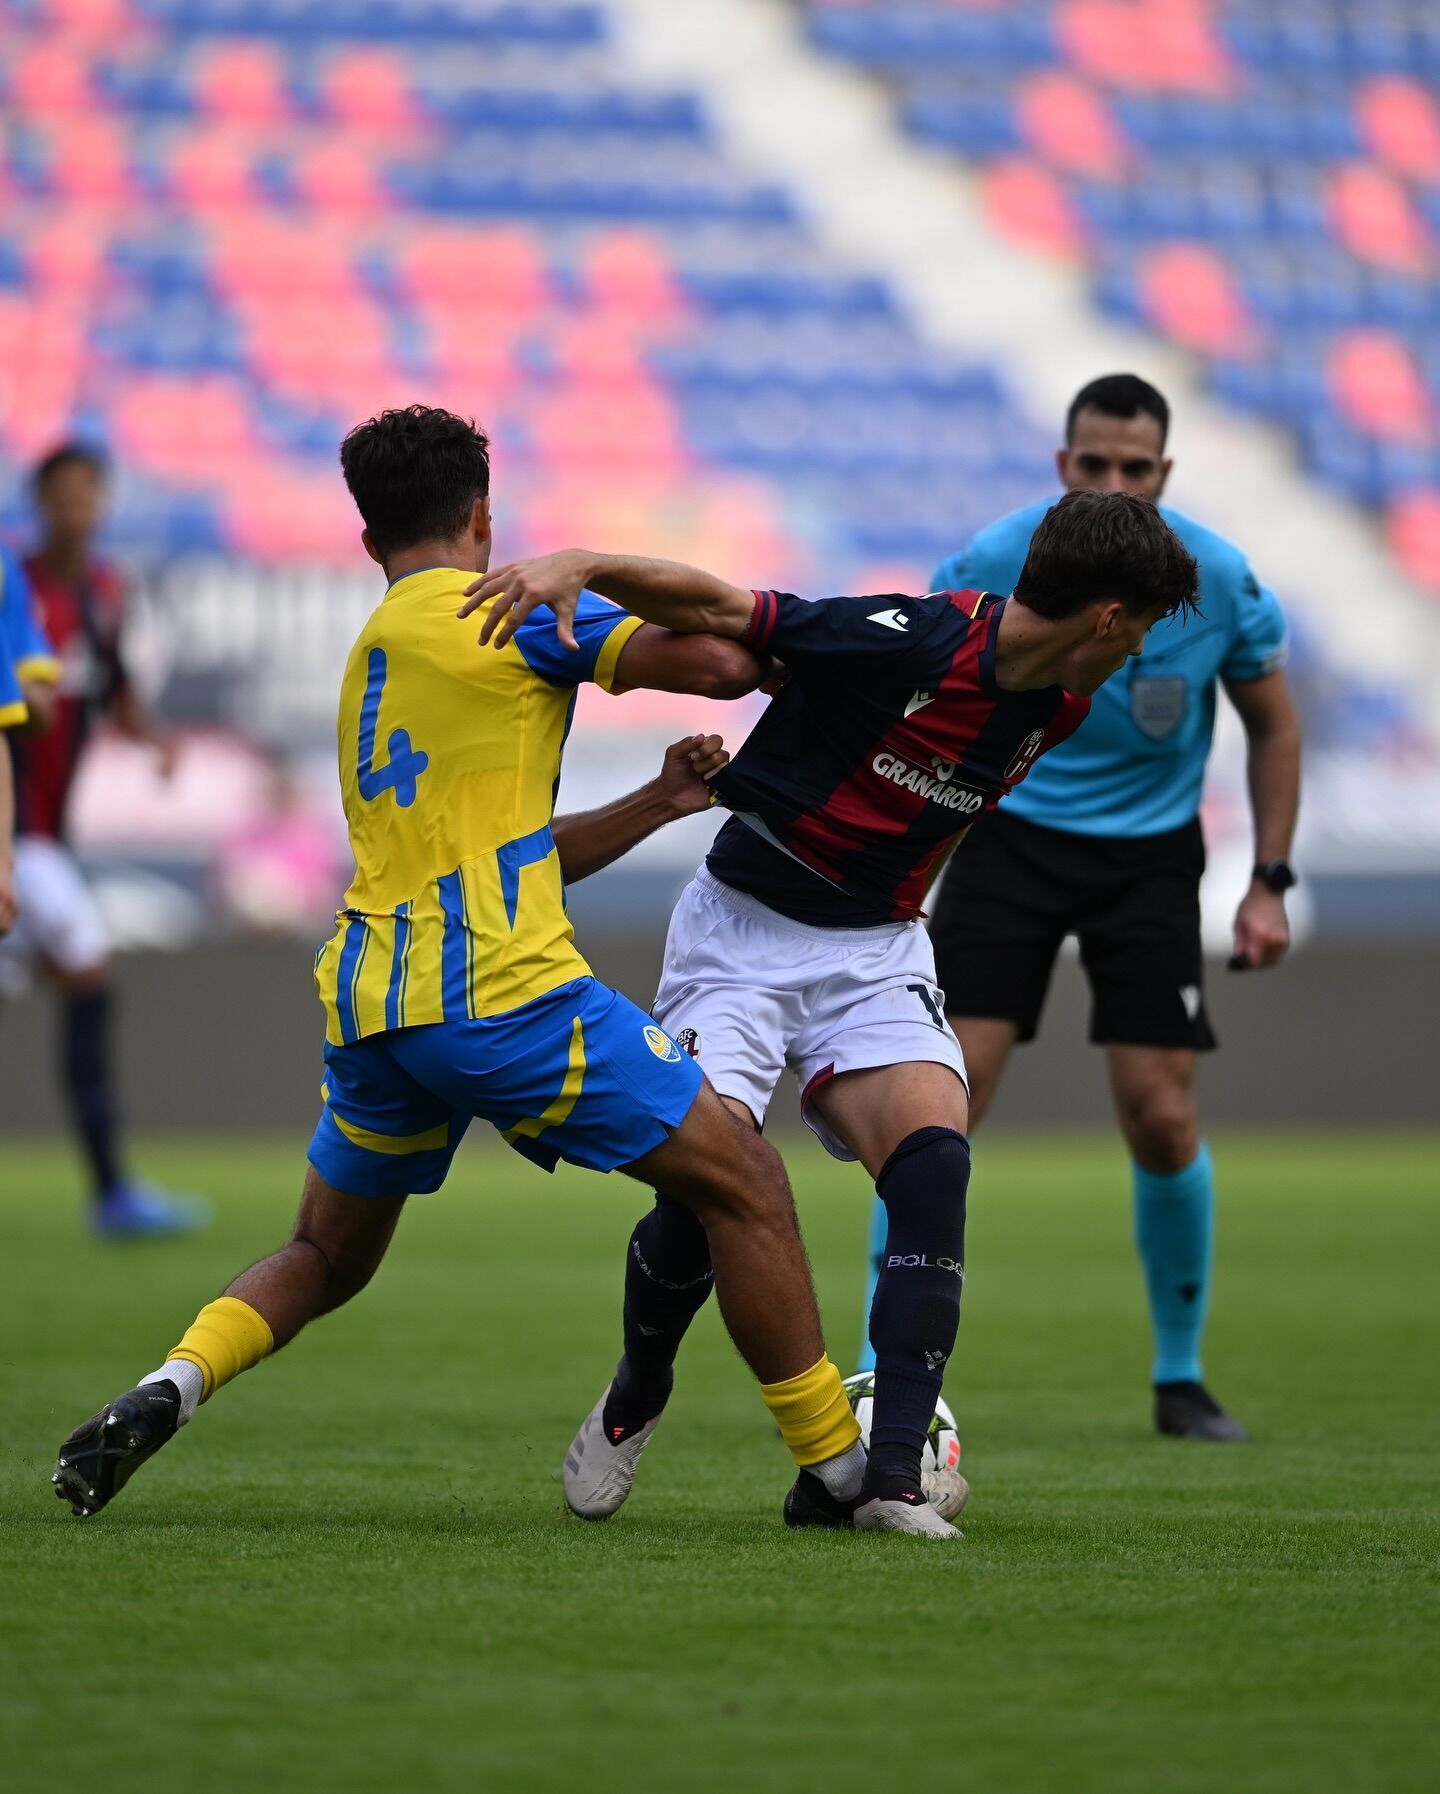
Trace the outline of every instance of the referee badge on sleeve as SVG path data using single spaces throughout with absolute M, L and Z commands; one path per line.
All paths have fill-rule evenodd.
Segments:
M 1130 706 L 1132 719 L 1142 734 L 1152 741 L 1163 741 L 1174 732 L 1184 717 L 1186 706 L 1186 681 L 1180 677 L 1154 677 L 1134 676 L 1130 682 Z

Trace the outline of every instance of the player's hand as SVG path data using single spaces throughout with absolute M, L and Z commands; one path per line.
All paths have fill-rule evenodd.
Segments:
M 676 817 L 703 812 L 710 807 L 711 793 L 708 781 L 731 759 L 719 735 L 695 735 L 675 743 L 666 749 L 657 786 Z
M 13 859 L 0 856 L 0 936 L 7 935 L 17 921 L 18 909 L 14 885 L 14 868 Z
M 1251 886 L 1238 908 L 1234 923 L 1234 956 L 1231 966 L 1262 969 L 1276 965 L 1284 957 L 1290 942 L 1290 932 L 1283 896 L 1257 882 Z
M 462 620 L 484 605 L 489 605 L 478 640 L 502 649 L 512 638 L 520 625 L 538 606 L 547 605 L 555 612 L 559 642 L 571 651 L 579 648 L 572 626 L 580 593 L 586 586 L 592 563 L 590 557 L 577 550 L 565 550 L 502 566 L 473 581 L 466 589 L 466 602 L 457 614 Z

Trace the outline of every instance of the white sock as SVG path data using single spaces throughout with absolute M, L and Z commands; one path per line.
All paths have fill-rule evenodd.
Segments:
M 193 1416 L 203 1394 L 203 1378 L 200 1368 L 190 1360 L 170 1359 L 158 1369 L 141 1379 L 141 1386 L 163 1380 L 169 1380 L 177 1387 L 180 1397 L 179 1427 L 187 1424 Z
M 807 1467 L 824 1483 L 828 1493 L 838 1501 L 852 1501 L 859 1495 L 867 1462 L 867 1455 L 863 1444 L 858 1440 L 841 1455 Z

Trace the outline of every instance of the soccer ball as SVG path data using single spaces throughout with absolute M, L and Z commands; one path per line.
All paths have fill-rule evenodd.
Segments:
M 922 1473 L 941 1471 L 957 1472 L 961 1456 L 961 1445 L 954 1416 L 943 1399 L 937 1399 L 936 1409 L 929 1426 L 926 1444 L 922 1454 Z M 848 1378 L 844 1385 L 849 1402 L 861 1429 L 862 1442 L 868 1451 L 874 1394 L 874 1372 L 863 1372 Z

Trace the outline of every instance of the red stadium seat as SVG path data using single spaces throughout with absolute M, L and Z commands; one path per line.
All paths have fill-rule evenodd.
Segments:
M 377 216 L 390 209 L 390 197 L 378 172 L 367 140 L 344 134 L 332 134 L 298 153 L 291 162 L 294 184 L 306 203 L 332 216 L 347 214 L 367 218 Z
M 1330 177 L 1327 195 L 1333 227 L 1340 240 L 1359 259 L 1405 272 L 1420 273 L 1434 267 L 1435 247 L 1404 185 L 1387 171 L 1365 164 L 1352 164 L 1336 169 Z
M 110 413 L 117 451 L 147 472 L 182 486 L 219 487 L 228 484 L 236 465 L 252 453 L 256 435 L 247 395 L 239 383 L 224 377 L 131 376 L 117 391 Z
M 1431 89 L 1418 79 L 1400 75 L 1375 76 L 1357 86 L 1353 107 L 1357 134 L 1376 157 L 1397 173 L 1428 182 L 1440 182 L 1440 103 Z
M 690 309 L 661 244 L 654 237 L 638 231 L 617 230 L 603 233 L 586 250 L 580 267 L 590 302 L 607 311 L 615 311 L 653 326 L 664 320 L 676 320 Z
M 94 112 L 96 105 L 88 62 L 75 42 L 34 41 L 17 49 L 9 66 L 7 105 L 21 116 L 37 119 Z
M 232 467 L 221 506 L 223 526 L 229 545 L 236 553 L 267 561 L 297 561 L 339 566 L 367 564 L 359 540 L 361 525 L 342 483 L 331 472 L 300 461 L 285 462 L 269 457 Z
M 1048 162 L 1081 177 L 1106 179 L 1120 176 L 1130 160 L 1125 136 L 1102 99 L 1088 83 L 1069 73 L 1047 70 L 1031 75 L 1016 87 L 1015 110 L 1020 133 L 1031 149 Z
M 49 171 L 52 188 L 65 197 L 107 206 L 122 207 L 135 197 L 136 190 L 130 172 L 128 139 L 120 125 L 108 116 L 96 113 L 51 119 L 47 132 L 50 149 Z
M 1346 332 L 1332 345 L 1327 360 L 1327 375 L 1339 409 L 1356 428 L 1379 438 L 1422 444 L 1435 440 L 1435 417 L 1425 382 L 1410 352 L 1402 342 L 1382 330 L 1368 329 Z
M 1160 328 L 1185 347 L 1218 356 L 1235 357 L 1253 354 L 1258 346 L 1258 332 L 1226 263 L 1215 251 L 1197 244 L 1180 243 L 1162 246 L 1143 258 L 1137 271 L 1142 308 Z
M 1235 70 L 1214 25 L 1212 8 L 1203 0 L 1066 0 L 1056 10 L 1055 31 L 1065 57 L 1080 69 L 1119 87 L 1199 93 L 1222 93 L 1235 85 Z
M 1440 596 L 1440 491 L 1423 490 L 1404 495 L 1392 504 L 1387 514 L 1387 538 L 1392 551 L 1414 581 Z
M 253 296 L 271 293 L 286 297 L 300 293 L 344 298 L 359 288 L 353 262 L 353 232 L 317 213 L 284 212 L 254 207 L 236 207 L 217 214 L 209 223 L 213 278 L 223 292 Z
M 179 137 L 172 151 L 168 170 L 172 194 L 198 210 L 252 204 L 261 196 L 254 172 L 259 143 L 248 131 L 224 124 L 196 126 Z
M 551 286 L 535 237 L 519 227 L 468 227 L 417 225 L 404 234 L 395 257 L 396 272 L 412 299 L 421 305 L 432 301 L 444 306 L 463 304 L 492 329 L 505 320 L 534 324 L 552 299 Z
M 1022 159 L 1011 159 L 992 163 L 982 174 L 981 187 L 985 209 L 991 220 L 1006 236 L 1023 245 L 1068 256 L 1077 255 L 1085 243 L 1084 226 L 1063 182 L 1050 172 Z
M 204 51 L 195 70 L 193 91 L 199 107 L 221 119 L 248 124 L 277 124 L 290 118 L 294 110 L 287 90 L 285 65 L 276 46 L 255 40 L 221 40 Z
M 392 135 L 413 130 L 421 119 L 403 66 L 390 51 L 378 48 L 358 48 L 339 51 L 326 65 L 321 84 L 327 107 L 336 120 L 377 133 Z

